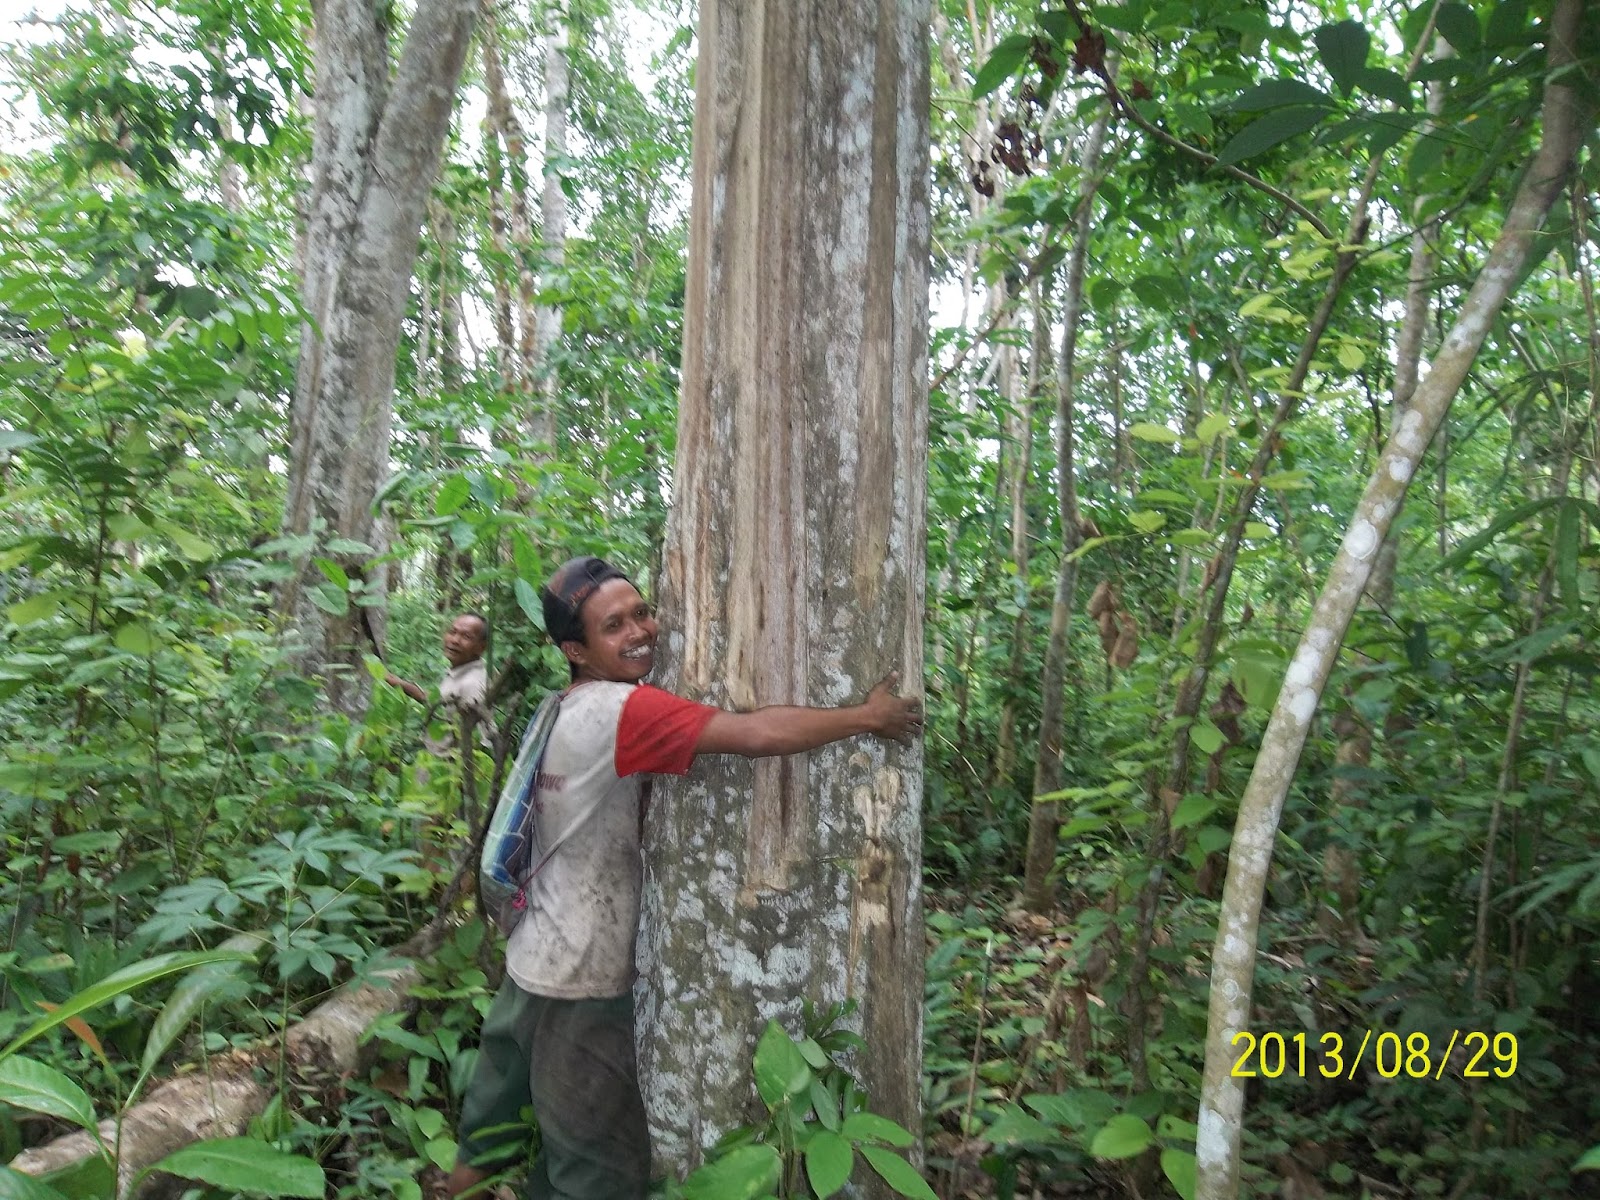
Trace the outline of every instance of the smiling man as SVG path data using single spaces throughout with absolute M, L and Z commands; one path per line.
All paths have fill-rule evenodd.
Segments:
M 796 753 L 862 733 L 901 741 L 921 731 L 920 702 L 892 695 L 893 675 L 873 688 L 863 704 L 832 709 L 774 705 L 738 714 L 691 702 L 642 683 L 654 666 L 658 628 L 650 607 L 623 573 L 600 558 L 580 557 L 563 564 L 541 592 L 546 628 L 569 662 L 572 680 L 545 750 L 535 804 L 539 841 L 547 846 L 582 819 L 528 887 L 528 911 L 507 945 L 507 976 L 484 1023 L 477 1066 L 461 1111 L 459 1161 L 447 1184 L 451 1195 L 463 1195 L 519 1152 L 526 1139 L 513 1128 L 522 1108 L 531 1103 L 543 1143 L 526 1191 L 531 1200 L 642 1200 L 648 1186 L 649 1144 L 635 1068 L 633 1021 L 634 948 L 642 879 L 640 840 L 646 777 L 656 773 L 684 774 L 698 754 L 729 753 L 753 758 Z

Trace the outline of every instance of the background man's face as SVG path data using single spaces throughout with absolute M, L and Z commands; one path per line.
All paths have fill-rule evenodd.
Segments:
M 464 615 L 455 619 L 445 633 L 443 645 L 445 656 L 453 667 L 460 666 L 481 657 L 486 647 L 486 630 L 482 621 L 473 615 Z

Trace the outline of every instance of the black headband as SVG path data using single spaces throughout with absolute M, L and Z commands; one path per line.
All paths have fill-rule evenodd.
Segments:
M 546 628 L 553 642 L 558 646 L 565 641 L 583 641 L 582 605 L 604 583 L 613 579 L 628 579 L 624 573 L 601 558 L 589 555 L 568 560 L 552 576 L 541 591 L 542 608 Z

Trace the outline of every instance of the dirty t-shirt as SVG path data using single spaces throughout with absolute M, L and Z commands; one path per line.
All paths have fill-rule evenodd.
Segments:
M 601 796 L 598 807 L 558 849 L 528 887 L 528 910 L 507 944 L 507 971 L 519 987 L 534 994 L 565 999 L 616 997 L 630 990 L 635 976 L 634 953 L 642 878 L 640 843 L 644 774 L 685 774 L 693 760 L 695 741 L 716 709 L 686 701 L 648 685 L 595 681 L 577 685 L 567 695 L 549 739 L 537 784 L 536 817 L 539 844 L 548 847 Z

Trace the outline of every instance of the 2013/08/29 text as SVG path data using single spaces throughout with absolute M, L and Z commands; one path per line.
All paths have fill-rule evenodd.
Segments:
M 1232 1077 L 1275 1079 L 1285 1075 L 1354 1079 L 1371 1046 L 1376 1071 L 1382 1078 L 1442 1079 L 1458 1043 L 1465 1058 L 1460 1074 L 1465 1078 L 1510 1078 L 1517 1071 L 1519 1046 L 1515 1034 L 1452 1030 L 1449 1042 L 1436 1057 L 1435 1044 L 1426 1033 L 1375 1032 L 1367 1029 L 1353 1055 L 1348 1052 L 1346 1036 L 1334 1031 L 1320 1034 L 1240 1031 L 1231 1040 L 1240 1053 L 1231 1070 Z

